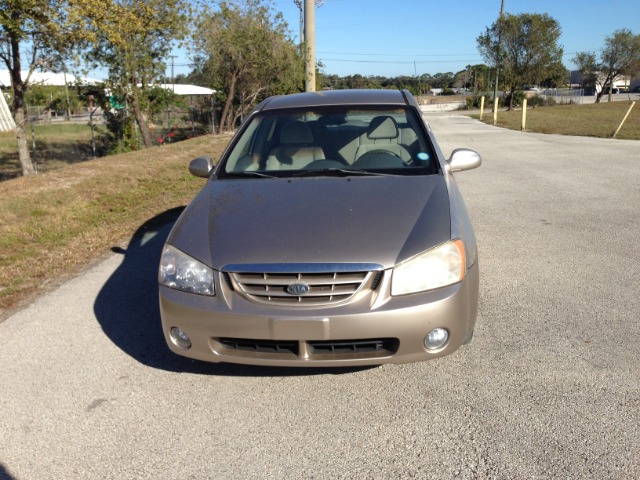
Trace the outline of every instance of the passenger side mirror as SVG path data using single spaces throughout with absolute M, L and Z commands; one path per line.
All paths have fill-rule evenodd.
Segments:
M 473 150 L 464 148 L 454 149 L 448 162 L 450 168 L 450 172 L 455 172 L 468 170 L 476 168 L 480 166 L 482 162 L 480 154 Z
M 207 178 L 213 168 L 213 159 L 209 156 L 201 156 L 192 160 L 189 165 L 189 170 L 192 175 L 199 177 Z

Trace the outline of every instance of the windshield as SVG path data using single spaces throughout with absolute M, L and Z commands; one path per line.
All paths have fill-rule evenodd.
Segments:
M 404 175 L 437 173 L 437 162 L 420 120 L 412 109 L 386 106 L 365 108 L 360 107 L 332 107 L 263 112 L 255 116 L 243 130 L 218 172 L 220 178 L 250 178 L 328 175 L 360 175 L 364 173 Z

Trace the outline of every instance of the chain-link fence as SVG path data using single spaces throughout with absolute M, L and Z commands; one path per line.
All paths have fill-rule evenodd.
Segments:
M 157 144 L 171 143 L 206 134 L 215 133 L 215 106 L 200 103 L 195 105 L 187 107 L 168 106 L 166 110 L 155 113 L 149 121 L 148 125 L 152 132 Z M 101 108 L 86 108 L 81 111 L 70 113 L 63 111 L 58 111 L 38 106 L 28 106 L 27 111 L 27 119 L 30 126 L 43 125 L 50 125 L 62 122 L 87 125 L 91 127 L 94 135 L 101 135 L 105 129 L 105 115 Z
M 27 106 L 27 119 L 29 123 L 37 125 L 45 125 L 59 122 L 82 123 L 89 124 L 90 120 L 97 124 L 104 123 L 102 110 L 95 108 L 91 109 L 88 107 L 80 111 L 72 112 L 66 112 L 63 110 L 52 110 L 42 106 Z
M 549 89 L 545 89 L 538 93 L 545 96 L 554 98 L 555 102 L 558 104 L 567 104 L 572 103 L 579 104 L 584 103 L 584 96 L 592 95 L 594 94 L 582 88 L 551 88 Z
M 26 133 L 29 153 L 34 167 L 38 170 L 47 170 L 67 164 L 79 162 L 126 150 L 120 148 L 118 134 L 109 129 L 108 117 L 101 108 L 85 107 L 78 111 L 70 112 L 53 110 L 42 106 L 28 106 L 26 113 Z M 215 133 L 215 108 L 206 102 L 195 104 L 190 107 L 171 105 L 148 118 L 148 124 L 157 145 L 177 142 L 202 135 Z M 5 131 L 0 139 L 0 181 L 19 176 L 21 170 L 15 133 Z M 133 143 L 140 149 L 142 140 L 140 134 L 134 134 Z M 130 122 L 130 112 L 123 112 Z
M 174 106 L 170 107 L 163 111 L 155 114 L 151 123 L 154 135 L 159 144 L 170 143 L 206 134 L 215 133 L 215 109 L 209 105 L 201 104 L 186 108 L 182 108 Z

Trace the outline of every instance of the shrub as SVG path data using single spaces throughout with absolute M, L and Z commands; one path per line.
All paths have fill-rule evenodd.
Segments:
M 474 95 L 470 96 L 466 96 L 465 99 L 465 107 L 462 107 L 468 109 L 476 108 L 480 108 L 482 95 Z M 488 96 L 485 96 L 485 107 L 489 101 L 490 100 Z
M 516 90 L 513 95 L 513 102 L 511 102 L 511 94 L 501 97 L 501 106 L 506 107 L 512 106 L 514 107 L 521 106 L 524 98 L 524 92 L 520 90 Z
M 553 97 L 548 97 L 539 95 L 535 95 L 529 98 L 528 98 L 527 102 L 528 106 L 532 107 L 553 106 L 557 103 Z

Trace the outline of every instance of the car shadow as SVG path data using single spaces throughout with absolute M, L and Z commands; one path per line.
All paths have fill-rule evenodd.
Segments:
M 304 367 L 298 368 L 248 366 L 222 363 L 218 364 L 193 360 L 177 355 L 170 351 L 166 343 L 161 327 L 158 297 L 157 270 L 163 246 L 173 225 L 184 208 L 178 207 L 167 211 L 147 221 L 136 230 L 126 249 L 114 246 L 111 250 L 124 256 L 124 260 L 103 286 L 98 294 L 94 304 L 94 313 L 105 334 L 120 349 L 142 364 L 154 368 L 168 371 L 210 375 L 263 377 L 268 376 L 303 376 L 323 374 L 332 374 L 336 375 L 360 371 L 376 367 L 318 368 Z
M 0 480 L 13 480 L 16 478 L 14 477 L 13 477 L 3 465 L 4 464 L 0 463 Z

